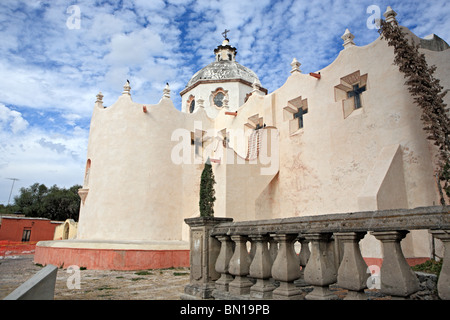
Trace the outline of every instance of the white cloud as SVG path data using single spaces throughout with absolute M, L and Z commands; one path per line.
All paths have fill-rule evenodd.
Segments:
M 79 127 L 75 127 L 70 131 L 66 131 L 65 134 L 50 132 L 38 127 L 29 127 L 19 135 L 7 130 L 0 130 L 0 203 L 6 204 L 11 190 L 11 182 L 6 178 L 15 178 L 19 179 L 13 191 L 13 196 L 16 195 L 21 187 L 27 187 L 36 182 L 42 183 L 51 186 L 55 184 L 61 187 L 69 187 L 75 184 L 82 184 L 83 173 L 87 148 L 88 130 Z
M 12 133 L 17 134 L 24 131 L 28 127 L 29 123 L 23 118 L 21 113 L 10 109 L 3 104 L 0 103 L 0 129 L 7 130 L 9 129 Z
M 56 143 L 49 141 L 48 141 L 44 138 L 42 138 L 36 141 L 39 145 L 52 151 L 54 151 L 58 153 L 59 154 L 63 153 L 67 151 L 67 149 L 65 145 L 61 143 Z
M 123 32 L 128 29 L 127 26 L 126 21 L 114 15 L 102 12 L 95 15 L 92 20 L 90 28 L 89 36 L 93 42 L 94 41 L 108 40 L 114 35 Z
M 19 116 L 15 116 L 12 122 L 11 123 L 11 129 L 14 134 L 16 134 L 23 131 L 28 127 L 29 123 L 19 115 L 21 114 L 19 113 L 18 112 Z
M 118 34 L 113 36 L 111 40 L 111 49 L 109 54 L 104 58 L 113 65 L 127 65 L 132 66 L 145 64 L 146 60 L 155 55 L 163 55 L 166 53 L 164 44 L 161 40 L 160 36 L 152 30 L 146 28 L 126 35 L 124 34 Z
M 66 121 L 67 124 L 71 126 L 75 126 L 78 120 L 82 119 L 82 117 L 81 116 L 77 114 L 71 113 L 67 114 L 65 112 L 62 116 Z
M 163 0 L 154 0 L 150 1 L 146 0 L 135 0 L 134 3 L 135 6 L 138 11 L 144 10 L 144 12 L 151 12 L 157 10 L 162 10 L 165 8 L 165 4 Z

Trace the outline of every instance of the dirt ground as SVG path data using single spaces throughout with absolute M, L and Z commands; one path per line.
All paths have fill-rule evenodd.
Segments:
M 54 300 L 180 300 L 185 288 L 189 283 L 190 268 L 175 268 L 171 269 L 132 271 L 94 270 L 79 270 L 77 274 L 69 269 L 58 269 L 55 290 Z M 42 267 L 33 263 L 33 255 L 22 255 L 24 256 L 0 257 L 0 301 L 39 271 Z M 415 300 L 439 300 L 434 288 L 425 288 L 430 284 L 428 279 L 426 283 L 421 283 L 421 290 L 409 298 Z M 390 298 L 381 294 L 376 290 L 365 290 L 372 300 L 390 300 Z M 345 297 L 346 291 L 342 289 L 330 287 L 340 299 Z M 437 285 L 432 283 L 433 287 Z
M 189 268 L 135 271 L 80 270 L 78 278 L 73 270 L 58 269 L 55 290 L 55 300 L 179 300 L 184 291 L 184 287 L 189 283 Z M 38 272 L 43 267 L 33 264 L 33 255 L 20 256 L 8 257 L 0 260 L 0 300 L 7 296 L 11 292 Z

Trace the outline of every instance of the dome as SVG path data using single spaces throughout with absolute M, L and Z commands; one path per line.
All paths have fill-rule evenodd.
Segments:
M 236 48 L 231 46 L 228 38 L 225 38 L 222 44 L 217 47 L 214 51 L 216 57 L 215 61 L 211 63 L 199 71 L 191 78 L 186 87 L 189 88 L 197 83 L 201 81 L 211 81 L 234 80 L 239 80 L 248 82 L 251 87 L 255 83 L 259 86 L 261 86 L 259 79 L 255 73 L 252 70 L 237 63 L 235 59 L 237 52 Z
M 243 80 L 247 82 L 251 85 L 255 82 L 260 86 L 261 85 L 258 77 L 253 71 L 248 68 L 241 65 L 235 61 L 225 60 L 213 62 L 202 69 L 195 74 L 190 80 L 187 85 L 187 87 L 191 87 L 198 82 L 204 80 Z
M 226 105 L 227 111 L 233 111 L 245 103 L 250 96 L 255 92 L 267 95 L 267 89 L 263 88 L 258 77 L 255 72 L 236 62 L 237 49 L 229 44 L 229 39 L 225 38 L 221 45 L 214 49 L 215 60 L 195 73 L 188 82 L 186 86 L 180 93 L 182 100 L 182 107 L 184 111 L 192 113 L 198 109 L 197 104 L 198 101 L 204 101 L 198 105 L 206 109 L 209 118 L 216 118 L 219 109 Z M 206 105 L 202 104 L 206 101 Z

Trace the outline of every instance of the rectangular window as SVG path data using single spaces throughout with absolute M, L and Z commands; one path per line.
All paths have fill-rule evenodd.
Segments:
M 29 242 L 30 240 L 31 233 L 31 229 L 27 228 L 26 227 L 23 231 L 22 240 L 22 242 Z

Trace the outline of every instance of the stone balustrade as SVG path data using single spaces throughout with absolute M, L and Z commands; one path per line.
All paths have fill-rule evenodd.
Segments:
M 419 290 L 418 279 L 408 264 L 402 252 L 401 242 L 411 230 L 428 230 L 436 238 L 442 240 L 444 247 L 443 265 L 438 283 L 439 298 L 450 300 L 450 206 L 444 207 L 427 207 L 408 210 L 393 210 L 326 215 L 255 221 L 233 222 L 231 218 L 196 218 L 184 219 L 191 229 L 191 274 L 190 283 L 185 289 L 184 299 L 246 299 L 319 300 L 338 299 L 337 295 L 330 290 L 330 284 L 347 291 L 345 299 L 367 299 L 365 292 L 371 276 L 361 253 L 359 243 L 368 232 L 382 243 L 383 261 L 379 277 L 379 288 L 382 293 L 393 298 L 406 298 Z M 300 288 L 305 286 L 311 287 L 306 297 Z M 297 242 L 302 246 L 298 255 L 294 246 Z

